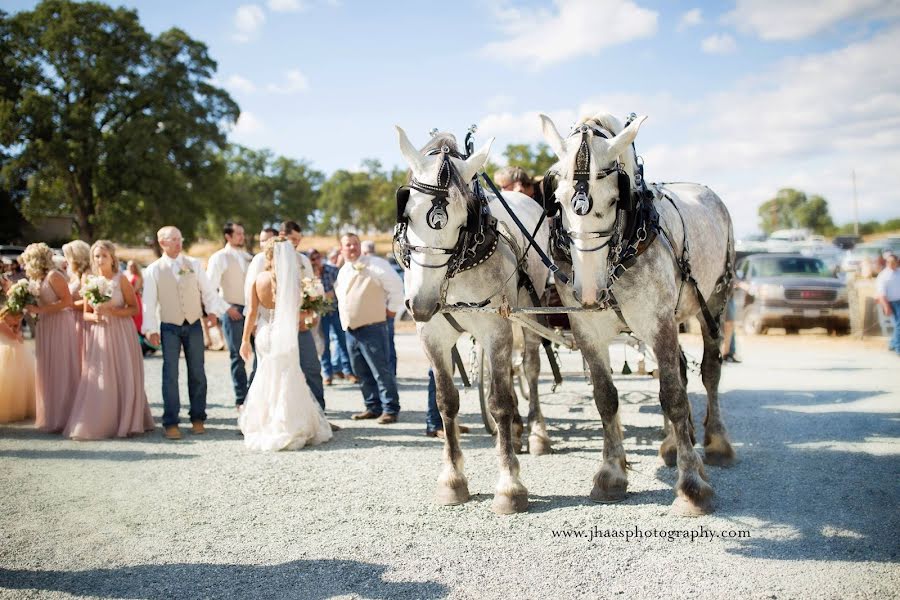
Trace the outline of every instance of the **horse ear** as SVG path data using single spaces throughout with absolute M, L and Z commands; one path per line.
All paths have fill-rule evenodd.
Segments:
M 400 149 L 404 158 L 413 172 L 417 174 L 423 172 L 423 155 L 413 146 L 404 130 L 400 126 L 394 125 L 398 133 Z
M 564 141 L 562 137 L 559 133 L 552 120 L 547 116 L 543 114 L 539 114 L 542 124 L 542 132 L 545 140 L 557 156 L 558 158 L 562 160 L 565 154 L 564 145 Z
M 613 138 L 609 143 L 610 151 L 613 157 L 618 157 L 626 150 L 628 146 L 632 144 L 636 136 L 641 125 L 647 118 L 646 116 L 641 116 L 636 118 L 618 135 Z
M 464 161 L 464 170 L 461 174 L 463 177 L 463 181 L 468 182 L 475 176 L 482 171 L 487 161 L 491 147 L 495 139 L 492 137 L 478 150 L 474 152 L 471 156 Z

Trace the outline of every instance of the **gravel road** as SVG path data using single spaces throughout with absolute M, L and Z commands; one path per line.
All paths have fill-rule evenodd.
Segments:
M 815 335 L 740 339 L 744 363 L 726 366 L 721 388 L 725 418 L 741 462 L 731 469 L 708 468 L 717 495 L 714 515 L 691 519 L 668 516 L 676 472 L 662 466 L 656 453 L 662 434 L 656 379 L 617 376 L 630 470 L 629 497 L 618 505 L 593 505 L 587 498 L 602 446 L 599 420 L 576 354 L 562 352 L 568 381 L 552 395 L 548 376 L 541 379 L 545 410 L 555 447 L 554 455 L 519 459 L 532 504 L 528 513 L 500 518 L 489 510 L 497 467 L 491 439 L 481 427 L 476 393 L 463 395 L 464 422 L 473 427 L 463 444 L 472 501 L 449 509 L 432 503 L 443 443 L 423 436 L 427 367 L 413 332 L 399 333 L 401 421 L 391 427 L 349 420 L 362 407 L 358 388 L 340 384 L 326 390 L 330 418 L 343 428 L 329 444 L 297 452 L 263 454 L 246 451 L 236 431 L 226 353 L 207 353 L 211 405 L 208 435 L 170 443 L 158 431 L 136 440 L 75 442 L 36 432 L 28 425 L 0 426 L 0 598 L 535 598 L 877 598 L 900 597 L 900 358 L 875 345 Z M 145 361 L 153 415 L 161 417 L 160 358 Z M 691 373 L 689 388 L 696 423 L 702 423 L 705 398 L 699 376 Z M 684 336 L 688 353 L 699 357 L 699 338 Z M 625 349 L 613 348 L 613 366 L 620 371 Z

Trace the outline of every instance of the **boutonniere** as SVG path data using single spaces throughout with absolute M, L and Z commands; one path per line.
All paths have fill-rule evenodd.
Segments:
M 189 274 L 193 274 L 194 270 L 188 266 L 189 267 L 181 267 L 178 272 L 178 276 L 183 276 Z
M 354 268 L 357 272 L 361 272 L 366 269 L 366 265 L 360 261 L 356 261 L 358 262 L 352 263 L 353 270 Z

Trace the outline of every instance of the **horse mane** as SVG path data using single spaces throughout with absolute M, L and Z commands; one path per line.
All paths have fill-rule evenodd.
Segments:
M 598 112 L 593 115 L 584 117 L 579 120 L 575 126 L 577 128 L 584 124 L 601 128 L 609 132 L 614 136 L 621 133 L 624 128 L 620 120 L 608 112 Z M 621 160 L 624 165 L 625 171 L 631 179 L 632 187 L 634 184 L 634 177 L 637 167 L 636 155 L 632 146 L 621 156 Z
M 476 199 L 474 195 L 471 191 L 467 182 L 463 182 L 455 165 L 451 159 L 451 183 L 448 200 L 451 202 L 456 201 L 465 202 L 468 209 L 475 210 L 478 208 Z M 419 151 L 425 154 L 431 151 L 440 150 L 443 146 L 447 146 L 452 154 L 460 155 L 457 140 L 453 134 L 444 132 L 439 132 L 433 136 L 430 142 Z

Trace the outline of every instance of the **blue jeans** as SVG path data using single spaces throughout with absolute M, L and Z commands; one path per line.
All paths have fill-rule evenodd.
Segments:
M 204 342 L 201 324 L 199 320 L 189 325 L 176 325 L 162 322 L 160 329 L 163 360 L 162 377 L 162 391 L 164 407 L 163 426 L 166 427 L 179 424 L 180 401 L 178 384 L 180 352 L 183 346 L 188 373 L 188 389 L 190 404 L 189 416 L 191 421 L 206 421 L 206 408 L 207 382 L 204 367 Z
M 221 317 L 223 332 L 230 356 L 231 375 L 235 394 L 236 405 L 240 406 L 244 403 L 248 388 L 248 382 L 245 364 L 239 353 L 244 327 L 245 320 L 243 316 L 235 322 L 225 313 Z M 230 305 L 243 315 L 244 307 L 240 305 Z
M 387 325 L 389 361 L 389 365 L 394 376 L 396 379 L 397 367 L 397 358 L 395 344 L 394 317 L 388 317 L 386 321 Z
M 395 379 L 388 362 L 388 335 L 386 322 L 362 326 L 354 330 L 348 328 L 346 335 L 351 362 L 355 375 L 359 378 L 366 409 L 374 414 L 397 414 L 400 410 L 399 397 Z
M 308 330 L 298 333 L 299 358 L 300 366 L 312 395 L 324 411 L 325 408 L 324 387 L 321 371 L 321 367 L 312 331 Z
M 321 320 L 322 334 L 325 340 L 324 349 L 320 362 L 326 378 L 331 379 L 336 370 L 348 375 L 353 373 L 347 348 L 345 335 L 341 326 L 339 312 L 336 310 L 320 318 Z M 333 332 L 336 342 L 336 361 L 332 363 L 332 358 L 330 338 Z
M 890 343 L 889 348 L 894 351 L 900 353 L 900 300 L 892 301 L 890 303 L 892 309 L 893 315 L 892 314 L 894 328 L 892 337 Z
M 428 374 L 429 379 L 428 388 L 428 406 L 426 416 L 426 432 L 432 432 L 443 429 L 443 421 L 436 402 L 436 385 L 433 371 L 430 367 Z

